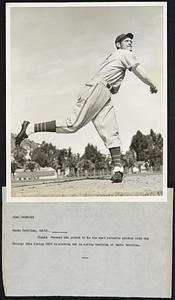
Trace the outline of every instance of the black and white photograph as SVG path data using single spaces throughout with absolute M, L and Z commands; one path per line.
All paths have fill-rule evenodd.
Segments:
M 7 58 L 7 173 L 8 200 L 13 201 L 43 201 L 93 201 L 166 201 L 167 185 L 167 118 L 167 91 L 166 14 L 166 2 L 142 2 L 104 3 L 28 3 L 8 4 L 6 12 Z

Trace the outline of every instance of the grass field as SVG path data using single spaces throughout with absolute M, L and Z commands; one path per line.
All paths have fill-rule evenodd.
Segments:
M 59 179 L 52 180 L 32 181 L 17 181 L 12 183 L 12 197 L 61 197 L 98 196 L 161 196 L 163 192 L 162 189 L 163 182 L 163 178 L 162 174 L 158 173 L 146 173 L 142 174 L 128 174 L 124 175 L 124 179 L 122 185 L 121 183 L 117 184 L 110 181 L 109 178 L 87 178 L 75 179 L 77 178 L 57 180 Z

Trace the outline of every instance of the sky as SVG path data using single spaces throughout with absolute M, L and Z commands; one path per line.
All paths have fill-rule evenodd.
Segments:
M 118 93 L 112 97 L 118 121 L 123 153 L 129 148 L 132 136 L 139 130 L 148 135 L 151 128 L 156 132 L 164 134 L 164 117 L 165 99 L 163 98 L 164 80 L 163 75 L 165 71 L 163 64 L 164 51 L 163 6 L 125 6 L 110 6 L 106 3 L 105 7 L 98 6 L 94 7 L 87 6 L 81 7 L 10 7 L 10 42 L 9 46 L 10 50 L 10 106 L 11 132 L 17 134 L 24 119 L 34 123 L 63 119 L 71 114 L 79 92 L 86 81 L 90 79 L 107 56 L 115 50 L 114 40 L 118 34 L 130 32 L 134 33 L 133 46 L 133 52 L 158 87 L 159 93 L 152 95 L 149 91 L 149 87 L 144 84 L 131 72 L 127 72 L 126 76 Z M 71 146 L 73 152 L 83 154 L 84 148 L 89 142 L 96 145 L 101 152 L 107 154 L 108 152 L 91 122 L 74 134 L 39 133 L 29 136 L 31 140 L 40 143 L 44 140 L 60 148 Z

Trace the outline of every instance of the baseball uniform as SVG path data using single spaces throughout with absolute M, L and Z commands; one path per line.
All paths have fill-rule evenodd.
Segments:
M 139 64 L 136 59 L 132 52 L 127 50 L 121 49 L 117 49 L 113 54 L 109 55 L 106 59 L 101 65 L 93 78 L 88 82 L 84 86 L 80 93 L 79 93 L 77 101 L 71 115 L 64 121 L 56 120 L 56 133 L 70 133 L 75 132 L 79 129 L 84 126 L 89 122 L 92 121 L 96 129 L 103 141 L 107 148 L 117 147 L 120 146 L 120 140 L 118 126 L 116 117 L 111 99 L 111 95 L 117 93 L 123 80 L 127 69 L 131 71 L 134 68 Z

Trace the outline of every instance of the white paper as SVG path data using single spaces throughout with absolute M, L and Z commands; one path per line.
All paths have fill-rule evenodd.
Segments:
M 173 193 L 171 188 L 168 193 L 168 202 L 163 203 L 110 203 L 13 203 L 3 202 L 3 278 L 5 291 L 7 296 L 106 296 L 131 297 L 161 297 L 166 298 L 171 297 L 172 240 L 172 215 Z

